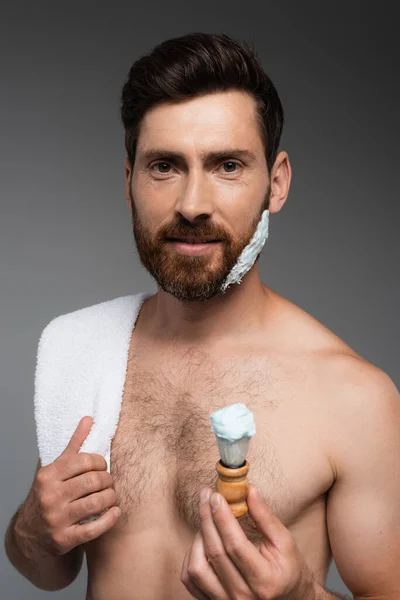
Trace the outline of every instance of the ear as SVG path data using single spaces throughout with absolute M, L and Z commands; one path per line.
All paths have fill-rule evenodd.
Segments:
M 131 192 L 130 188 L 131 184 L 131 173 L 132 169 L 128 158 L 127 156 L 124 160 L 124 166 L 125 186 L 125 190 L 126 200 L 128 207 L 129 211 L 132 212 L 131 200 L 130 198 Z
M 285 203 L 288 196 L 292 173 L 288 155 L 287 153 L 282 151 L 278 154 L 271 172 L 271 191 L 269 209 L 271 214 L 279 212 Z

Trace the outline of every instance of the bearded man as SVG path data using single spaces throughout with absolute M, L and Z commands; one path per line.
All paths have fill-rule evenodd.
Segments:
M 46 414 L 57 422 L 58 450 L 49 445 L 42 430 L 39 437 L 40 458 L 30 493 L 10 522 L 6 540 L 7 553 L 14 566 L 41 590 L 64 589 L 78 576 L 85 553 L 89 570 L 86 600 L 259 599 L 322 600 L 341 597 L 323 587 L 333 557 L 342 578 L 357 600 L 396 600 L 400 594 L 400 480 L 398 473 L 400 450 L 400 408 L 398 392 L 388 375 L 368 362 L 311 316 L 260 281 L 259 255 L 269 234 L 269 218 L 285 205 L 291 180 L 291 168 L 287 152 L 278 151 L 283 123 L 283 109 L 277 92 L 252 48 L 225 35 L 195 33 L 166 41 L 134 63 L 123 88 L 121 109 L 127 154 L 125 161 L 126 198 L 140 261 L 157 282 L 157 293 L 143 296 L 138 304 L 123 366 L 123 391 L 108 451 L 96 451 L 84 441 L 100 436 L 100 418 L 114 420 L 106 400 L 93 415 L 65 400 L 62 383 L 78 387 L 83 368 L 62 373 Z M 243 402 L 254 414 L 257 430 L 248 455 L 251 485 L 248 497 L 249 514 L 236 520 L 222 496 L 215 493 L 217 449 L 210 427 L 209 414 L 234 402 Z M 84 309 L 59 318 L 56 325 L 67 324 L 76 354 L 92 339 L 82 334 L 92 312 Z M 42 392 L 45 373 L 43 360 L 36 374 Z M 114 367 L 111 359 L 100 364 L 108 377 Z M 97 395 L 102 394 L 101 377 L 92 382 Z M 67 336 L 51 347 L 53 359 Z M 49 340 L 55 325 L 43 337 L 42 353 Z M 93 320 L 93 335 L 105 323 Z M 125 305 L 135 302 L 136 295 L 124 299 Z

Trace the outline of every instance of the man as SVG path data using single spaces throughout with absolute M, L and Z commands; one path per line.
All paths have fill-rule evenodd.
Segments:
M 30 494 L 10 523 L 6 541 L 7 552 L 14 565 L 37 586 L 48 590 L 63 588 L 76 578 L 86 552 L 88 571 L 87 600 L 275 598 L 318 600 L 342 597 L 323 589 L 332 555 L 343 579 L 357 600 L 393 600 L 400 595 L 400 480 L 397 475 L 400 455 L 400 408 L 398 392 L 388 376 L 361 357 L 308 314 L 260 282 L 257 260 L 268 233 L 268 217 L 282 209 L 289 192 L 291 169 L 287 153 L 278 149 L 284 116 L 278 94 L 249 47 L 224 36 L 193 34 L 166 42 L 133 65 L 123 91 L 122 110 L 128 156 L 125 162 L 126 195 L 140 260 L 159 284 L 157 292 L 142 304 L 131 340 L 121 411 L 111 450 L 111 473 L 107 473 L 103 456 L 78 452 L 92 425 L 91 418 L 82 419 L 65 451 L 52 463 L 38 468 Z M 257 428 L 248 456 L 250 466 L 249 514 L 236 520 L 223 500 L 209 495 L 215 483 L 216 444 L 210 429 L 209 413 L 234 402 L 244 402 L 254 415 Z M 102 512 L 98 519 L 80 525 L 80 518 Z

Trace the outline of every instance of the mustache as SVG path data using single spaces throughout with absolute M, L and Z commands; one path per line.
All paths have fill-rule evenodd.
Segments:
M 223 229 L 213 224 L 204 222 L 195 224 L 190 222 L 184 223 L 178 223 L 174 222 L 168 225 L 167 225 L 159 232 L 158 237 L 160 240 L 168 238 L 183 238 L 192 236 L 208 238 L 209 239 L 217 239 L 223 241 L 229 240 L 230 238 Z

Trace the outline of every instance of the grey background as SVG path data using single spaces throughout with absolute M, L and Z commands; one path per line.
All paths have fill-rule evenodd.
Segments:
M 38 457 L 33 412 L 33 384 L 37 344 L 41 331 L 53 317 L 115 297 L 141 291 L 155 291 L 155 285 L 137 260 L 123 185 L 123 129 L 118 120 L 119 90 L 134 59 L 162 40 L 193 31 L 221 32 L 254 42 L 265 67 L 278 88 L 287 116 L 281 148 L 288 150 L 293 169 L 293 181 L 288 201 L 281 213 L 272 217 L 270 237 L 261 260 L 262 281 L 312 314 L 366 358 L 386 371 L 398 386 L 399 216 L 398 164 L 399 160 L 399 52 L 394 3 L 338 2 L 192 2 L 154 2 L 137 5 L 133 2 L 14 2 L 2 5 L 0 23 L 1 94 L 0 106 L 0 333 L 0 384 L 2 413 L 0 427 L 1 529 L 4 534 L 9 520 L 28 492 Z M 2 550 L 0 564 L 3 599 L 48 598 L 48 593 L 36 589 L 11 566 Z M 53 594 L 69 599 L 84 598 L 86 566 L 71 587 Z M 333 564 L 326 584 L 336 591 L 347 591 Z

